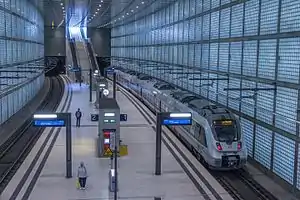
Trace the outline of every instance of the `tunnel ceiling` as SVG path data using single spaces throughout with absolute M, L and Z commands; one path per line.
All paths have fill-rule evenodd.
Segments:
M 64 26 L 66 21 L 70 26 L 74 26 L 85 25 L 89 27 L 110 27 L 121 24 L 126 23 L 155 11 L 175 1 L 173 0 L 166 0 L 162 1 L 152 0 L 28 0 L 33 2 L 37 6 L 44 16 L 46 26 L 51 26 L 53 21 L 56 26 L 60 24 Z M 64 9 L 66 14 L 64 17 Z

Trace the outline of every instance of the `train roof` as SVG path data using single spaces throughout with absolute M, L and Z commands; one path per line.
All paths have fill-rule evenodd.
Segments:
M 225 107 L 216 105 L 204 99 L 197 99 L 189 102 L 188 106 L 203 116 L 207 117 L 205 118 L 210 118 L 211 120 L 224 119 L 235 119 L 234 115 L 226 108 Z
M 173 91 L 169 94 L 175 98 L 179 98 L 181 96 L 185 94 L 188 94 L 188 92 L 184 91 L 175 91 L 177 90 Z
M 165 85 L 168 85 L 168 83 L 160 81 L 158 81 L 152 86 L 157 87 Z
M 182 94 L 180 99 L 181 99 L 191 96 L 196 96 L 196 95 L 189 93 L 184 93 Z
M 204 99 L 197 99 L 193 100 L 189 102 L 189 106 L 193 108 L 202 109 L 202 108 L 211 104 L 210 102 Z
M 150 76 L 146 74 L 140 74 L 136 77 L 141 80 L 145 80 L 145 78 L 150 79 L 151 79 L 151 76 Z

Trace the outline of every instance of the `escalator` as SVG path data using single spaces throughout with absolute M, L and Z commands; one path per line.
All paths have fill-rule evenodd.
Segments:
M 94 52 L 90 41 L 88 40 L 86 40 L 86 45 L 88 53 L 89 58 L 90 58 L 92 69 L 94 71 L 98 70 L 99 72 L 99 68 L 95 60 Z
M 71 64 L 71 68 L 70 72 L 73 74 L 74 72 L 76 82 L 82 81 L 81 68 L 80 63 L 79 65 L 78 58 L 76 49 L 76 45 L 75 38 L 71 37 L 70 33 L 67 29 L 67 39 L 68 47 L 67 51 L 69 50 L 68 56 L 72 58 L 71 59 L 69 62 L 70 66 Z
M 93 72 L 97 70 L 99 71 L 99 68 L 96 62 L 94 54 L 94 50 L 93 49 L 89 38 L 87 38 L 87 36 L 83 30 L 84 29 L 79 30 L 81 31 L 81 35 L 84 41 L 87 52 L 88 57 L 90 61 L 91 67 L 91 68 Z
M 72 67 L 75 74 L 75 77 L 77 81 L 81 81 L 81 67 L 78 63 L 77 55 L 76 50 L 76 46 L 75 39 L 73 38 L 71 38 L 67 41 L 69 41 L 69 45 L 71 53 L 73 66 Z

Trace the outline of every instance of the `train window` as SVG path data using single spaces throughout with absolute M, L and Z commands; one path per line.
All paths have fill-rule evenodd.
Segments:
M 206 147 L 207 147 L 207 143 L 205 133 L 205 131 L 203 127 L 201 127 L 199 133 L 199 139 L 200 143 Z
M 193 130 L 193 134 L 196 139 L 199 138 L 199 132 L 200 128 L 201 128 L 199 124 L 194 121 L 193 122 L 193 127 L 194 125 Z
M 214 130 L 218 141 L 222 142 L 226 142 L 231 141 L 229 142 L 236 141 L 240 138 L 238 138 L 238 134 L 236 126 L 234 121 L 230 120 L 216 120 L 218 121 L 214 121 Z

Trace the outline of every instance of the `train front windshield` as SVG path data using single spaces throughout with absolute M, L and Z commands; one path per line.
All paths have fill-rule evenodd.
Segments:
M 237 141 L 239 138 L 237 129 L 234 121 L 230 120 L 225 120 L 227 121 L 222 120 L 214 121 L 214 125 L 216 136 L 218 141 L 223 142 L 230 142 Z

